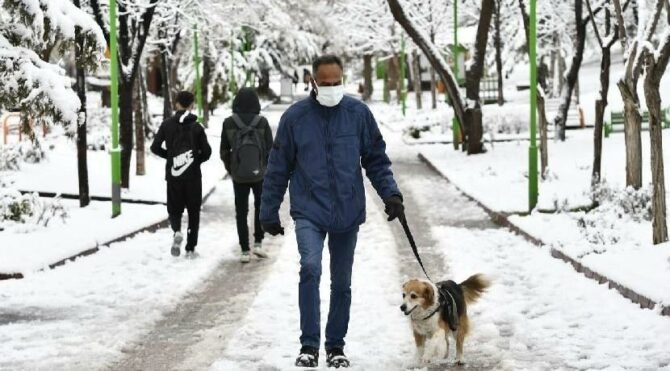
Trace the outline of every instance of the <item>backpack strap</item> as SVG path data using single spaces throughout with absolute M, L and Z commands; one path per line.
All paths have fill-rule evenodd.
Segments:
M 256 115 L 252 121 L 249 126 L 251 128 L 255 128 L 259 123 L 263 117 L 264 116 L 259 115 Z
M 239 129 L 244 129 L 247 127 L 242 120 L 237 114 L 234 114 L 231 116 L 236 125 Z
M 231 116 L 236 125 L 239 129 L 245 129 L 249 128 L 254 129 L 259 123 L 263 117 L 264 116 L 258 115 L 256 115 L 250 124 L 247 126 L 237 114 L 234 114 Z

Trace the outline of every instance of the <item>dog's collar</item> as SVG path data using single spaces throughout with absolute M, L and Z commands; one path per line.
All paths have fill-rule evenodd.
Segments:
M 429 315 L 422 319 L 423 320 L 427 320 L 433 316 L 441 309 L 442 305 L 441 304 L 437 306 Z

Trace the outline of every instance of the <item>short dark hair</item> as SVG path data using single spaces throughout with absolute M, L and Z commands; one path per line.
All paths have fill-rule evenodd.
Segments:
M 179 105 L 183 108 L 187 108 L 191 106 L 193 104 L 194 100 L 194 96 L 191 92 L 185 91 L 180 91 L 177 95 L 176 100 Z
M 343 65 L 342 61 L 338 56 L 331 54 L 327 54 L 318 57 L 313 61 L 312 66 L 312 71 L 313 75 L 316 75 L 319 66 L 323 65 L 332 64 L 337 64 L 343 71 Z

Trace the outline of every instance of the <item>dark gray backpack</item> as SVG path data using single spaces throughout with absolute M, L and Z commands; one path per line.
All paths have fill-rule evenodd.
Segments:
M 233 114 L 232 118 L 238 128 L 235 134 L 234 141 L 232 148 L 231 165 L 231 176 L 235 182 L 242 183 L 255 183 L 263 180 L 267 165 L 267 152 L 264 143 L 264 138 L 262 131 L 257 128 L 263 116 L 256 115 L 250 124 L 246 125 L 238 115 Z

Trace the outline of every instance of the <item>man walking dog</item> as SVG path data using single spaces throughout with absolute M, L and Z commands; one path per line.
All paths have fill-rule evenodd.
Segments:
M 350 363 L 343 351 L 349 320 L 351 300 L 351 275 L 359 225 L 365 221 L 365 190 L 363 182 L 362 168 L 386 206 L 389 221 L 404 215 L 402 196 L 391 172 L 391 162 L 385 152 L 386 145 L 372 114 L 367 106 L 358 100 L 344 95 L 342 62 L 336 55 L 324 55 L 313 61 L 313 89 L 311 96 L 291 106 L 282 116 L 270 156 L 263 187 L 260 219 L 264 230 L 272 235 L 284 234 L 278 212 L 288 186 L 290 194 L 290 213 L 295 222 L 295 230 L 300 258 L 299 305 L 300 309 L 301 349 L 294 365 L 302 367 L 318 367 L 320 340 L 320 300 L 319 285 L 321 273 L 321 260 L 325 237 L 329 236 L 331 282 L 330 305 L 325 335 L 325 347 L 328 367 L 348 367 Z

